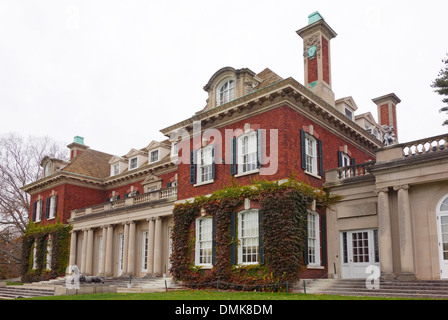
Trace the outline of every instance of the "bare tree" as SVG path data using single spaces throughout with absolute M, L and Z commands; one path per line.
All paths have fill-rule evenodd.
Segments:
M 42 176 L 42 167 L 39 165 L 44 157 L 48 156 L 64 160 L 67 160 L 67 150 L 65 144 L 56 141 L 48 137 L 31 137 L 25 138 L 13 133 L 11 133 L 0 137 L 0 238 L 0 243 L 8 244 L 8 250 L 4 246 L 0 245 L 0 255 L 5 254 L 11 257 L 14 261 L 20 262 L 21 258 L 17 241 L 12 241 L 11 232 L 19 237 L 25 233 L 28 224 L 30 196 L 20 189 L 31 182 L 39 180 Z M 13 246 L 16 250 L 11 250 L 11 246 Z M 8 233 L 2 232 L 7 229 Z

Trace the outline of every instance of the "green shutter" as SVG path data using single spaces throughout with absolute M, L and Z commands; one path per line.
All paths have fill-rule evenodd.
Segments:
M 263 211 L 261 210 L 260 209 L 258 214 L 259 232 L 259 264 L 263 264 L 265 263 L 264 256 L 264 229 L 262 224 L 263 216 Z
M 303 170 L 306 170 L 306 145 L 305 138 L 306 140 L 305 132 L 303 129 L 300 131 L 301 141 L 301 166 Z
M 322 252 L 321 266 L 326 266 L 327 264 L 327 250 L 326 227 L 326 216 L 327 215 L 323 214 L 321 216 L 321 234 Z
M 235 265 L 237 264 L 236 253 L 236 245 L 237 241 L 236 236 L 237 236 L 236 229 L 236 214 L 232 213 L 230 215 L 230 234 L 231 238 L 230 251 L 230 263 L 231 265 Z
M 323 158 L 323 149 L 322 140 L 318 140 L 318 160 L 319 170 L 319 174 L 322 178 L 324 175 Z
M 231 175 L 235 175 L 237 172 L 237 151 L 236 147 L 237 147 L 236 137 L 232 137 L 234 138 L 231 138 L 230 143 L 231 149 L 230 147 L 231 163 Z
M 47 219 L 49 218 L 50 208 L 50 204 L 51 198 L 49 197 L 47 197 L 46 200 L 45 216 L 46 220 Z
M 257 129 L 257 168 L 261 168 L 262 158 L 262 132 L 260 128 L 258 131 Z
M 195 152 L 196 151 L 192 150 L 190 152 L 190 184 L 195 184 L 196 182 L 196 171 L 195 156 Z
M 214 215 L 212 218 L 212 265 L 215 265 L 216 263 L 217 252 L 216 245 L 217 244 L 216 240 L 217 224 L 216 218 Z

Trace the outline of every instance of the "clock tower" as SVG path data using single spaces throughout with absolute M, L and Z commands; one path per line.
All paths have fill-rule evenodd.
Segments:
M 318 95 L 327 102 L 335 107 L 335 96 L 332 90 L 330 48 L 330 41 L 337 36 L 336 32 L 327 24 L 318 11 L 309 15 L 309 22 L 307 26 L 297 31 L 297 33 L 303 40 L 303 46 L 305 86 Z

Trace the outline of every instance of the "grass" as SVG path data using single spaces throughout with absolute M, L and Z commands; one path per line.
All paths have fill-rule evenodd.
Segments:
M 262 300 L 266 301 L 273 300 L 413 300 L 415 299 L 397 298 L 369 297 L 354 297 L 346 296 L 324 295 L 317 295 L 293 293 L 277 293 L 255 292 L 236 292 L 222 291 L 218 292 L 211 290 L 183 290 L 179 291 L 172 291 L 156 293 L 119 293 L 97 294 L 82 295 L 60 296 L 48 296 L 25 299 L 23 300 L 171 300 L 169 301 L 178 300 L 250 300 Z

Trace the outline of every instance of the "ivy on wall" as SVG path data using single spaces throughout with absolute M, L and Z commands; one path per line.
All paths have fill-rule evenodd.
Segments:
M 22 282 L 31 282 L 51 279 L 59 276 L 64 275 L 69 262 L 69 254 L 70 234 L 71 226 L 65 225 L 59 223 L 43 226 L 30 222 L 23 238 L 22 247 L 22 255 L 23 259 L 22 272 Z M 47 250 L 51 247 L 51 258 L 50 269 L 46 269 L 47 263 Z M 35 256 L 33 252 L 36 247 Z M 33 268 L 35 258 L 35 268 Z
M 173 212 L 174 216 L 174 224 L 172 236 L 173 244 L 173 251 L 171 257 L 171 272 L 174 278 L 183 281 L 187 284 L 204 285 L 219 281 L 222 288 L 225 283 L 237 284 L 241 285 L 241 289 L 246 285 L 258 285 L 262 286 L 295 281 L 304 264 L 303 257 L 307 211 L 314 199 L 318 208 L 325 208 L 341 199 L 330 195 L 323 190 L 314 188 L 293 178 L 281 182 L 255 181 L 249 186 L 242 186 L 235 184 L 214 192 L 210 197 L 198 196 L 194 201 L 176 205 Z M 259 213 L 262 217 L 260 226 L 261 230 L 263 258 L 259 265 L 238 266 L 235 262 L 236 251 L 238 247 L 238 237 L 232 227 L 232 219 L 236 219 L 237 210 L 241 211 L 245 198 L 258 202 L 261 207 Z M 209 271 L 195 266 L 194 255 L 195 237 L 194 222 L 201 214 L 214 217 L 214 247 L 213 268 Z

